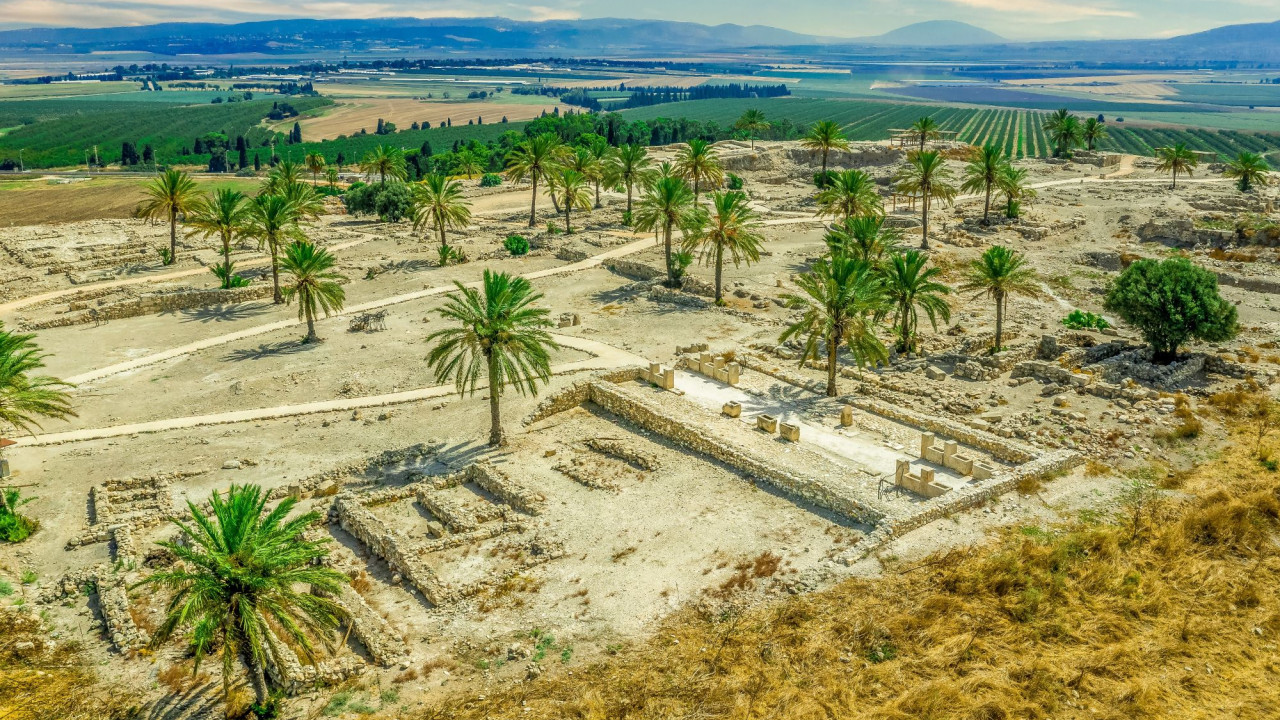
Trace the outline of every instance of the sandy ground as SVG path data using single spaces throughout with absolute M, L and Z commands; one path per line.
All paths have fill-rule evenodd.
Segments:
M 661 248 L 648 237 L 630 236 L 618 223 L 625 198 L 606 193 L 604 209 L 575 217 L 574 235 L 545 233 L 550 214 L 543 198 L 535 231 L 527 230 L 528 190 L 472 190 L 475 225 L 451 237 L 474 261 L 444 268 L 436 266 L 434 246 L 408 229 L 338 215 L 326 217 L 307 232 L 334 250 L 347 283 L 348 309 L 386 308 L 387 328 L 380 332 L 348 332 L 349 314 L 319 321 L 322 344 L 302 347 L 295 309 L 257 301 L 42 330 L 50 373 L 82 381 L 73 394 L 81 417 L 54 423 L 7 454 L 44 528 L 24 545 L 0 548 L 0 576 L 33 569 L 42 584 L 109 557 L 106 543 L 66 551 L 65 542 L 85 528 L 88 488 L 109 479 L 177 472 L 198 473 L 173 485 L 173 507 L 240 482 L 279 486 L 422 442 L 439 449 L 417 471 L 436 475 L 485 457 L 547 498 L 546 511 L 518 532 L 428 555 L 426 562 L 443 577 L 459 584 L 511 570 L 535 543 L 560 544 L 563 555 L 519 572 L 519 579 L 455 604 L 436 608 L 393 582 L 387 567 L 354 538 L 331 526 L 337 565 L 371 579 L 361 594 L 406 640 L 419 679 L 399 685 L 406 708 L 443 693 L 524 679 L 536 628 L 555 637 L 545 661 L 573 665 L 644 636 L 675 607 L 718 599 L 741 563 L 776 554 L 773 572 L 751 578 L 747 594 L 801 591 L 855 574 L 874 575 L 945 547 L 976 544 L 1001 524 L 1041 523 L 1105 504 L 1121 481 L 1116 471 L 1086 478 L 1080 471 L 1049 484 L 1035 496 L 1009 495 L 979 510 L 936 521 L 850 568 L 826 562 L 863 531 L 840 518 L 757 488 L 732 469 L 685 452 L 588 405 L 527 429 L 518 423 L 541 399 L 506 393 L 502 404 L 512 446 L 495 453 L 483 447 L 488 427 L 487 389 L 461 398 L 433 377 L 425 364 L 427 334 L 444 326 L 434 312 L 454 282 L 475 283 L 485 268 L 530 276 L 550 313 L 578 312 L 582 324 L 555 330 L 565 343 L 552 359 L 557 372 L 540 397 L 566 387 L 593 369 L 674 359 L 677 346 L 704 341 L 721 350 L 775 342 L 791 312 L 772 302 L 824 247 L 806 179 L 814 169 L 785 160 L 782 146 L 763 144 L 756 168 L 736 166 L 764 219 L 765 255 L 757 265 L 724 268 L 729 309 L 697 309 L 652 301 L 645 290 L 607 267 L 616 258 L 662 267 Z M 955 231 L 982 209 L 972 197 L 937 213 L 933 257 L 954 285 L 964 263 L 995 242 L 1024 251 L 1045 280 L 1043 297 L 1012 299 L 1005 326 L 1017 343 L 1035 342 L 1075 306 L 1100 313 L 1103 288 L 1114 274 L 1093 264 L 1090 253 L 1170 255 L 1167 244 L 1139 241 L 1138 229 L 1150 220 L 1202 216 L 1240 203 L 1237 191 L 1210 172 L 1172 191 L 1146 160 L 1111 168 L 1028 162 L 1040 196 L 1029 204 L 1023 223 L 1046 230 L 1034 241 L 1009 228 Z M 728 398 L 798 420 L 815 451 L 858 470 L 890 473 L 898 456 L 914 459 L 915 428 L 861 417 L 853 431 L 833 428 L 833 406 L 749 372 L 740 391 L 681 373 L 684 401 L 715 410 Z M 112 274 L 82 284 L 5 259 L 32 279 L 7 288 L 0 320 L 63 312 L 76 294 L 127 281 L 132 291 L 212 286 L 198 260 L 209 248 L 191 246 L 177 268 Z M 156 664 L 118 656 L 103 639 L 88 598 L 48 608 L 53 626 L 75 637 L 133 693 L 152 694 L 155 676 L 181 648 L 175 643 Z M 1007 412 L 1046 413 L 1039 384 L 980 383 L 949 377 L 935 387 Z M 925 348 L 943 348 L 993 328 L 993 310 L 986 298 L 955 294 L 952 321 L 934 332 L 922 321 Z M 1238 304 L 1245 333 L 1229 347 L 1260 346 L 1280 333 L 1278 297 L 1229 287 L 1223 294 Z M 1154 445 L 1155 420 L 1135 426 L 1125 444 L 1146 449 L 1126 460 L 1123 446 L 1107 459 L 1118 470 L 1143 466 L 1158 455 L 1175 462 L 1194 462 L 1185 448 Z M 378 517 L 415 541 L 425 540 L 430 513 L 406 500 L 374 508 Z M 1276 279 L 1274 254 L 1259 248 L 1257 262 L 1214 261 L 1202 247 L 1188 250 L 1198 262 L 1232 274 Z M 642 469 L 585 447 L 587 439 L 618 438 L 657 459 L 656 469 Z M 1107 399 L 1073 395 L 1070 407 L 1105 432 L 1116 409 Z M 93 233 L 72 223 L 0 236 L 5 246 L 38 231 L 74 243 Z M 486 512 L 496 502 L 472 485 L 449 490 L 458 502 Z M 500 249 L 502 238 L 515 231 L 531 237 L 535 251 L 516 259 Z M 556 467 L 575 461 L 613 489 L 592 489 Z M 364 681 L 390 683 L 401 669 L 371 670 Z M 142 548 L 172 532 L 162 526 L 137 539 Z M 161 228 L 118 227 L 158 239 Z M 245 263 L 264 258 L 252 248 L 240 248 Z M 896 164 L 867 168 L 887 179 Z M 402 475 L 382 474 L 384 484 L 408 482 Z M 710 268 L 694 265 L 691 274 L 709 280 Z M 727 160 L 746 152 L 725 146 Z

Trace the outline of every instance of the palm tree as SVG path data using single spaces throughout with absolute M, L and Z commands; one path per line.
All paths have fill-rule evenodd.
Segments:
M 1224 172 L 1225 177 L 1237 179 L 1237 186 L 1241 192 L 1249 192 L 1255 186 L 1264 187 L 1268 185 L 1270 181 L 1268 174 L 1270 170 L 1269 165 L 1261 155 L 1249 152 L 1242 152 L 1228 162 Z
M 222 289 L 230 289 L 232 285 L 232 263 L 230 257 L 230 246 L 236 234 L 243 232 L 248 212 L 246 195 L 236 190 L 225 187 L 216 191 L 213 196 L 201 198 L 193 207 L 188 217 L 188 223 L 192 229 L 192 234 L 200 234 L 206 237 L 217 235 L 221 241 L 223 261 L 220 277 L 222 281 Z
M 588 145 L 587 149 L 594 162 L 594 173 L 587 177 L 594 184 L 595 192 L 594 208 L 602 208 L 601 197 L 601 184 L 610 182 L 613 178 L 615 165 L 613 161 L 616 151 L 604 137 L 597 137 Z
M 383 145 L 379 145 L 366 153 L 360 164 L 361 171 L 365 173 L 367 179 L 371 180 L 375 175 L 379 178 L 380 185 L 385 185 L 388 178 L 403 181 L 407 178 L 406 164 L 403 154 L 399 149 Z
M 715 267 L 715 303 L 723 306 L 722 291 L 722 272 L 724 256 L 726 251 L 736 267 L 744 262 L 748 265 L 760 259 L 760 249 L 764 239 L 757 231 L 758 225 L 755 214 L 751 209 L 746 194 L 740 191 L 713 192 L 711 197 L 713 210 L 706 224 L 687 238 L 684 244 L 686 253 L 700 248 L 702 260 Z
M 470 202 L 463 197 L 463 188 L 460 182 L 452 180 L 441 174 L 429 174 L 419 183 L 414 186 L 413 225 L 415 231 L 423 232 L 432 228 L 438 231 L 441 249 L 447 248 L 446 228 L 462 229 L 468 226 L 471 219 Z
M 993 193 L 998 186 L 1000 178 L 1009 162 L 1002 148 L 990 143 L 976 150 L 965 169 L 961 190 L 968 193 L 985 193 L 983 224 L 989 225 L 990 208 Z
M 879 215 L 883 213 L 882 201 L 874 180 L 865 171 L 852 169 L 835 173 L 828 184 L 818 193 L 816 200 L 819 207 L 818 216 L 838 216 L 845 220 L 855 217 L 867 215 Z
M 736 129 L 747 133 L 751 142 L 751 148 L 754 149 L 754 140 L 757 134 L 761 131 L 769 128 L 770 124 L 766 119 L 764 113 L 758 109 L 747 109 L 734 124 Z
M 647 186 L 651 181 L 654 175 L 653 162 L 649 156 L 645 147 L 637 144 L 630 144 L 619 147 L 615 157 L 612 175 L 627 188 L 627 202 L 626 211 L 629 215 L 632 211 L 632 198 L 634 188 Z
M 300 218 L 296 206 L 287 198 L 281 195 L 265 194 L 254 197 L 248 207 L 248 221 L 245 228 L 245 234 L 258 239 L 260 248 L 264 243 L 270 251 L 273 282 L 273 299 L 276 304 L 285 303 L 279 280 L 279 252 L 282 244 L 292 239 L 301 239 L 301 231 L 297 224 Z
M 572 232 L 570 222 L 571 212 L 574 208 L 590 212 L 591 207 L 591 195 L 587 176 L 583 173 L 573 169 L 566 168 L 557 173 L 554 177 L 554 186 L 561 199 L 565 222 L 565 233 Z
M 67 390 L 75 386 L 56 378 L 31 374 L 45 367 L 44 360 L 46 356 L 34 342 L 35 334 L 17 334 L 5 330 L 0 322 L 0 423 L 20 431 L 34 434 L 34 429 L 40 429 L 39 418 L 64 419 L 77 416 L 73 410 Z
M 284 160 L 270 170 L 261 187 L 261 192 L 269 194 L 283 194 L 290 188 L 302 185 L 303 174 L 304 169 L 302 165 L 291 160 Z
M 331 597 L 349 582 L 344 574 L 320 563 L 328 554 L 325 540 L 308 540 L 303 532 L 323 518 L 314 510 L 287 520 L 299 500 L 287 496 L 272 510 L 266 509 L 269 495 L 256 485 L 232 486 L 225 496 L 212 492 L 209 514 L 188 500 L 192 523 L 173 520 L 182 535 L 179 541 L 157 543 L 178 558 L 178 565 L 153 573 L 140 583 L 160 586 L 173 591 L 164 621 L 152 638 L 152 647 L 157 647 L 188 626 L 197 669 L 206 653 L 221 652 L 224 698 L 229 694 L 230 682 L 237 659 L 245 666 L 259 707 L 265 709 L 270 701 L 265 668 L 268 661 L 281 665 L 283 658 L 273 656 L 275 644 L 268 641 L 268 634 L 283 630 L 290 645 L 299 649 L 309 661 L 314 661 L 314 639 L 326 640 L 348 614 Z
M 1176 189 L 1177 178 L 1180 173 L 1191 176 L 1198 163 L 1198 156 L 1183 143 L 1178 143 L 1171 147 L 1156 148 L 1156 157 L 1159 162 L 1157 169 L 1161 172 L 1171 172 L 1173 179 L 1172 188 Z
M 1019 216 L 1019 200 L 1035 197 L 1036 191 L 1027 185 L 1026 181 L 1027 175 L 1026 169 L 1016 168 L 1011 164 L 1007 164 L 1001 171 L 997 184 L 999 189 L 1006 199 L 1006 217 L 1011 219 Z
M 323 154 L 316 152 L 311 152 L 306 155 L 303 162 L 313 175 L 313 186 L 318 184 L 318 175 L 323 172 L 326 166 L 326 161 Z
M 1087 150 L 1094 151 L 1099 142 L 1109 137 L 1109 133 L 1104 121 L 1096 117 L 1092 117 L 1085 120 L 1081 130 L 1081 138 L 1086 145 Z
M 326 169 L 326 176 L 330 189 L 336 189 L 336 184 L 339 178 L 339 170 L 336 168 L 331 166 Z
M 885 219 L 881 216 L 865 215 L 848 219 L 832 227 L 824 238 L 832 255 L 843 254 L 858 259 L 871 265 L 878 267 L 886 256 L 894 254 L 900 251 L 901 234 L 896 228 L 884 227 Z
M 895 332 L 898 336 L 898 352 L 910 352 L 915 349 L 918 320 L 917 308 L 923 309 L 936 333 L 938 318 L 946 322 L 950 319 L 950 307 L 944 296 L 950 293 L 950 288 L 933 280 L 942 270 L 937 267 L 924 268 L 928 261 L 928 256 L 915 250 L 911 250 L 891 257 L 883 270 L 886 292 L 893 308 Z
M 465 174 L 468 180 L 472 179 L 474 175 L 481 173 L 483 169 L 478 159 L 474 153 L 469 150 L 462 150 L 457 155 L 457 160 L 456 171 L 460 174 Z
M 313 187 L 301 182 L 295 182 L 284 186 L 282 191 L 277 193 L 292 203 L 300 221 L 305 220 L 316 220 L 324 211 L 324 199 Z
M 723 182 L 724 172 L 716 152 L 709 142 L 696 138 L 688 141 L 687 145 L 678 151 L 675 163 L 676 172 L 693 184 L 694 203 L 698 202 L 701 186 L 705 184 L 717 186 Z
M 801 145 L 808 149 L 821 152 L 822 160 L 822 172 L 821 176 L 825 182 L 828 164 L 829 153 L 833 150 L 848 150 L 849 142 L 841 126 L 831 120 L 824 120 L 814 124 L 800 141 Z
M 543 295 L 534 293 L 528 280 L 486 270 L 483 277 L 483 293 L 455 282 L 459 293 L 449 293 L 443 307 L 437 311 L 444 319 L 454 322 L 457 326 L 433 332 L 426 340 L 437 343 L 428 355 L 428 364 L 433 368 L 437 382 L 453 380 L 459 393 L 474 393 L 482 369 L 486 371 L 489 382 L 491 425 L 489 444 L 496 447 L 507 444 L 501 421 L 499 400 L 505 386 L 513 384 L 520 394 L 537 394 L 537 382 L 548 382 L 551 375 L 549 351 L 560 347 L 545 329 L 552 326 L 547 309 L 532 307 Z
M 164 264 L 168 265 L 176 262 L 176 227 L 178 216 L 183 215 L 195 204 L 202 194 L 194 181 L 186 172 L 171 168 L 158 174 L 145 188 L 147 198 L 140 210 L 141 216 L 153 219 L 167 219 L 170 225 L 170 248 Z
M 646 191 L 639 201 L 635 224 L 636 231 L 661 230 L 664 240 L 668 287 L 673 287 L 677 285 L 672 244 L 672 232 L 674 228 L 687 229 L 697 226 L 701 211 L 694 202 L 692 190 L 682 178 L 673 176 L 664 176 L 658 178 Z
M 286 248 L 282 266 L 283 270 L 293 278 L 292 284 L 284 290 L 284 297 L 289 304 L 296 297 L 299 303 L 299 319 L 307 322 L 308 331 L 303 343 L 314 343 L 320 341 L 315 331 L 315 320 L 320 310 L 326 317 L 342 309 L 345 299 L 345 292 L 340 283 L 344 276 L 333 271 L 335 260 L 332 254 L 304 239 L 294 241 Z
M 543 133 L 526 141 L 512 150 L 508 156 L 506 175 L 511 182 L 518 182 L 528 177 L 532 183 L 532 197 L 528 227 L 535 227 L 536 204 L 538 181 L 551 175 L 558 163 L 561 145 L 560 137 L 553 133 Z
M 1025 255 L 996 244 L 987 249 L 980 258 L 971 261 L 967 277 L 960 289 L 964 291 L 975 291 L 980 295 L 987 295 L 995 301 L 996 309 L 995 351 L 999 352 L 1002 347 L 1002 336 L 1005 305 L 1008 297 L 1014 293 L 1033 297 L 1040 294 L 1039 283 L 1036 272 L 1026 264 Z
M 956 190 L 950 183 L 952 176 L 940 153 L 933 151 L 924 151 L 911 154 L 907 165 L 898 172 L 894 179 L 900 193 L 920 197 L 922 202 L 922 240 L 921 249 L 928 250 L 929 212 L 932 200 L 937 199 L 949 204 L 955 198 Z
M 1054 157 L 1069 157 L 1070 151 L 1080 143 L 1083 135 L 1083 129 L 1078 118 L 1071 114 L 1068 109 L 1062 108 L 1048 116 L 1043 123 L 1042 128 L 1048 135 L 1055 146 Z
M 782 344 L 794 337 L 804 336 L 806 340 L 800 361 L 802 365 L 819 357 L 819 344 L 826 345 L 828 380 L 826 391 L 828 397 L 836 397 L 837 355 L 840 344 L 845 345 L 859 367 L 887 361 L 888 351 L 875 335 L 873 317 L 884 309 L 885 296 L 880 276 L 869 264 L 848 256 L 840 254 L 814 262 L 810 270 L 797 278 L 796 283 L 801 292 L 781 296 L 789 308 L 801 311 L 801 318 L 786 328 L 778 340 Z
M 920 118 L 910 127 L 909 131 L 911 136 L 919 141 L 919 151 L 924 152 L 927 142 L 940 139 L 941 137 L 941 131 L 937 122 L 930 116 L 925 116 Z

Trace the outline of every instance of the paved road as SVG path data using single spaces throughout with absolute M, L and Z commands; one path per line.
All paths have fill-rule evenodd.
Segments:
M 451 384 L 427 387 L 394 393 L 201 415 L 46 434 L 18 439 L 16 444 L 21 447 L 36 447 L 206 426 L 267 420 L 321 413 L 342 412 L 375 407 L 383 407 L 456 394 L 456 387 Z M 558 375 L 588 370 L 599 370 L 646 364 L 645 359 L 604 343 L 571 336 L 552 335 L 562 347 L 579 350 L 591 354 L 591 358 L 552 366 L 552 373 Z M 488 382 L 480 382 L 477 387 L 486 388 Z

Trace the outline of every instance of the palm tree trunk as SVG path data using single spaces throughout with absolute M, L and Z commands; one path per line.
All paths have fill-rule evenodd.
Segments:
M 632 195 L 633 187 L 631 183 L 627 183 L 627 205 L 626 210 L 629 215 L 632 213 Z
M 828 150 L 824 147 L 822 157 L 822 171 L 821 176 L 823 183 L 824 188 L 827 180 L 828 154 Z
M 1173 175 L 1172 185 L 1172 189 L 1176 189 L 1177 178 L 1178 176 L 1178 171 L 1176 167 L 1174 167 L 1172 175 Z
M 244 661 L 248 669 L 255 696 L 255 702 L 260 707 L 264 707 L 269 699 L 269 693 L 264 670 L 261 664 L 251 654 L 246 653 Z
M 598 209 L 602 208 L 602 205 L 600 197 L 600 182 L 596 180 L 595 185 L 595 199 L 594 208 Z
M 170 247 L 170 256 L 167 264 L 174 264 L 176 261 L 176 229 L 177 207 L 171 207 L 170 214 L 171 218 Z M 1176 183 L 1176 175 L 1175 177 L 1175 185 Z
M 664 225 L 664 233 L 665 253 L 667 269 L 667 283 L 668 287 L 675 287 L 676 282 L 675 280 L 672 253 L 672 222 L 669 218 Z
M 928 235 L 929 209 L 930 200 L 927 190 L 922 196 L 922 239 L 921 250 L 929 250 Z
M 837 371 L 837 364 L 838 338 L 842 336 L 842 331 L 839 331 L 826 338 L 828 366 L 827 370 L 828 378 L 826 392 L 827 397 L 837 397 L 836 379 Z
M 493 447 L 506 446 L 506 437 L 501 423 L 500 408 L 500 395 L 501 387 L 497 380 L 498 374 L 498 365 L 496 356 L 491 355 L 488 359 L 488 374 L 490 385 L 490 404 L 491 426 L 489 445 Z
M 699 199 L 700 185 L 700 178 L 696 172 L 694 175 L 694 206 L 696 207 L 698 203 Z
M 230 289 L 231 277 L 230 246 L 229 248 L 230 238 L 224 233 L 222 237 L 223 255 L 224 267 L 226 271 L 226 276 L 223 282 L 223 289 Z
M 440 243 L 442 248 L 447 247 L 445 226 L 441 223 L 438 227 L 440 238 Z
M 995 298 L 996 302 L 996 319 L 995 342 L 995 352 L 999 352 L 1002 347 L 1002 332 L 1004 304 L 1004 296 L 998 293 Z
M 716 249 L 715 268 L 715 303 L 718 305 L 723 305 L 722 294 L 722 287 L 723 247 L 717 243 Z
M 565 221 L 565 233 L 568 234 L 571 232 L 570 222 L 570 218 L 571 204 L 567 201 L 564 207 Z
M 535 226 L 536 205 L 537 191 L 537 176 L 535 172 L 532 177 L 532 194 L 530 214 L 528 224 L 529 229 Z
M 984 215 L 983 222 L 985 226 L 990 224 L 989 218 L 992 193 L 992 185 L 987 183 L 984 210 Z
M 278 259 L 278 250 L 277 241 L 273 239 L 270 242 L 271 260 L 273 281 L 273 304 L 283 304 L 283 298 L 280 286 Z

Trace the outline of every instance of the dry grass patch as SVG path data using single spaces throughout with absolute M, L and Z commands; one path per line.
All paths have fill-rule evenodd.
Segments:
M 970 718 L 1271 718 L 1280 716 L 1276 646 L 1280 613 L 1273 589 L 1280 586 L 1280 557 L 1275 550 L 1280 523 L 1280 476 L 1261 471 L 1247 451 L 1236 446 L 1186 476 L 1182 493 L 1169 495 L 1138 479 L 1115 519 L 1075 522 L 1048 529 L 1008 530 L 989 546 L 956 553 L 945 563 L 924 564 L 915 572 L 848 581 L 832 589 L 741 612 L 713 602 L 671 618 L 650 643 L 624 655 L 477 698 L 460 696 L 418 716 L 459 719 L 506 717 L 593 720 L 609 718 L 887 718 L 916 720 Z

